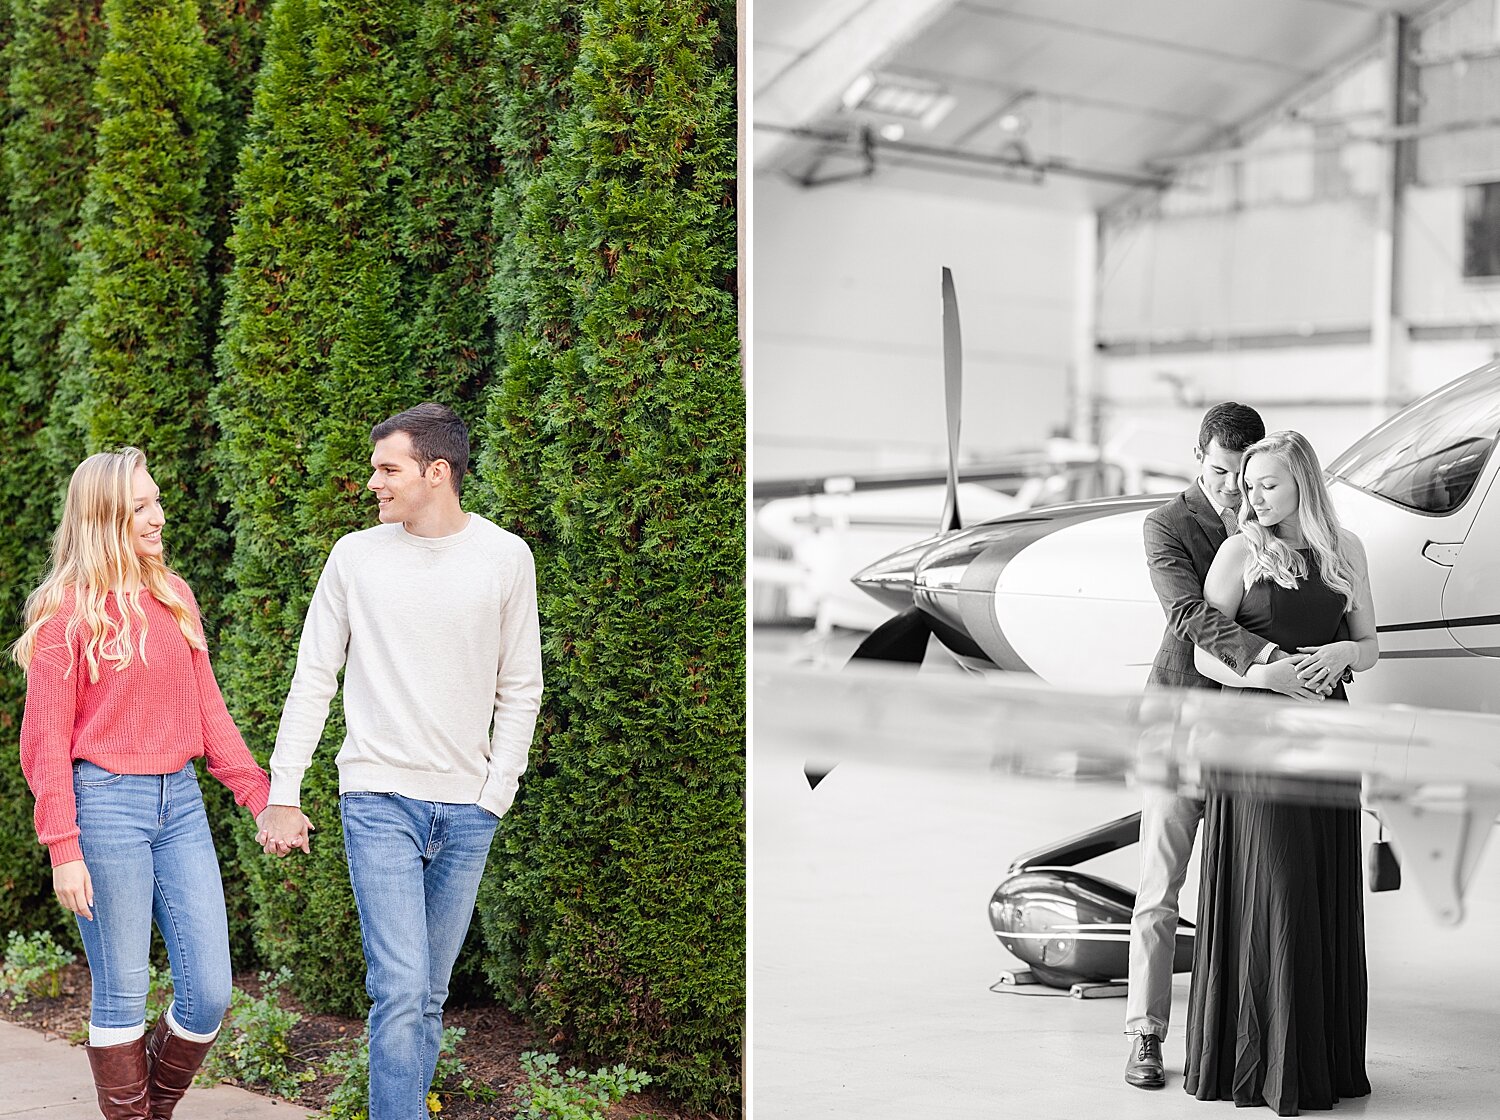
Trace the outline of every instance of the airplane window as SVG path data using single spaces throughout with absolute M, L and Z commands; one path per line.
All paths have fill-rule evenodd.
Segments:
M 1500 434 L 1500 363 L 1492 363 L 1440 389 L 1396 415 L 1341 455 L 1328 468 L 1328 473 L 1362 489 L 1411 509 L 1436 515 L 1456 510 L 1469 496 Z

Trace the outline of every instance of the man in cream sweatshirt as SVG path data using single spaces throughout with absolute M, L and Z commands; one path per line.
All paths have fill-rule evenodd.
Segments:
M 461 482 L 469 455 L 466 426 L 447 406 L 428 402 L 401 413 L 373 428 L 370 489 L 378 499 L 380 525 L 341 537 L 327 559 L 309 607 L 271 763 L 270 805 L 260 838 L 269 853 L 308 847 L 306 825 L 299 809 L 301 780 L 317 746 L 343 668 L 346 734 L 338 756 L 341 819 L 362 933 L 370 998 L 370 1120 L 426 1120 L 426 1098 L 436 1067 L 450 974 L 467 932 L 495 826 L 515 799 L 540 703 L 542 678 L 534 567 L 529 548 L 519 537 L 460 507 Z

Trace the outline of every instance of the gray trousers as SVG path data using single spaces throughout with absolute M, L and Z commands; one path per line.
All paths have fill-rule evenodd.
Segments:
M 1165 1040 L 1170 1015 L 1179 895 L 1184 882 L 1196 835 L 1204 810 L 1204 802 L 1155 787 L 1148 787 L 1144 796 L 1140 832 L 1141 870 L 1131 928 L 1125 1033 L 1154 1034 Z

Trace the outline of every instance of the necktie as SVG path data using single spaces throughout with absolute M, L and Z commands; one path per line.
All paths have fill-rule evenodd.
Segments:
M 1235 512 L 1227 509 L 1220 511 L 1221 519 L 1229 536 L 1233 536 L 1238 531 L 1237 516 Z

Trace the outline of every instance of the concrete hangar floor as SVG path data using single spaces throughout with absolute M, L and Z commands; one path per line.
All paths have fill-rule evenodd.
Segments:
M 1143 1091 L 1124 1084 L 1123 999 L 1078 1000 L 1040 986 L 991 992 L 1000 971 L 1020 966 L 996 941 L 985 913 L 989 897 L 1015 855 L 1140 808 L 1136 791 L 1120 787 L 1010 777 L 979 782 L 915 770 L 843 765 L 811 792 L 796 761 L 756 744 L 753 768 L 752 958 L 750 1103 L 752 1120 L 1020 1117 L 1063 1120 L 1102 1115 L 1118 1120 L 1229 1116 L 1230 1102 L 1199 1102 L 1182 1091 L 1182 1066 L 1188 975 L 1176 978 L 1165 1090 Z M 1440 927 L 1408 881 L 1398 892 L 1365 895 L 1370 996 L 1367 1069 L 1374 1092 L 1317 1115 L 1407 1118 L 1500 1117 L 1500 873 L 1492 840 L 1466 897 L 1467 920 L 1457 928 Z M 1133 889 L 1138 878 L 1135 846 L 1092 861 L 1082 868 Z M 801 635 L 776 629 L 753 637 L 757 667 L 796 652 Z M 1182 897 L 1185 916 L 1197 915 L 1197 856 Z M 835 664 L 849 651 L 836 642 L 828 654 Z

